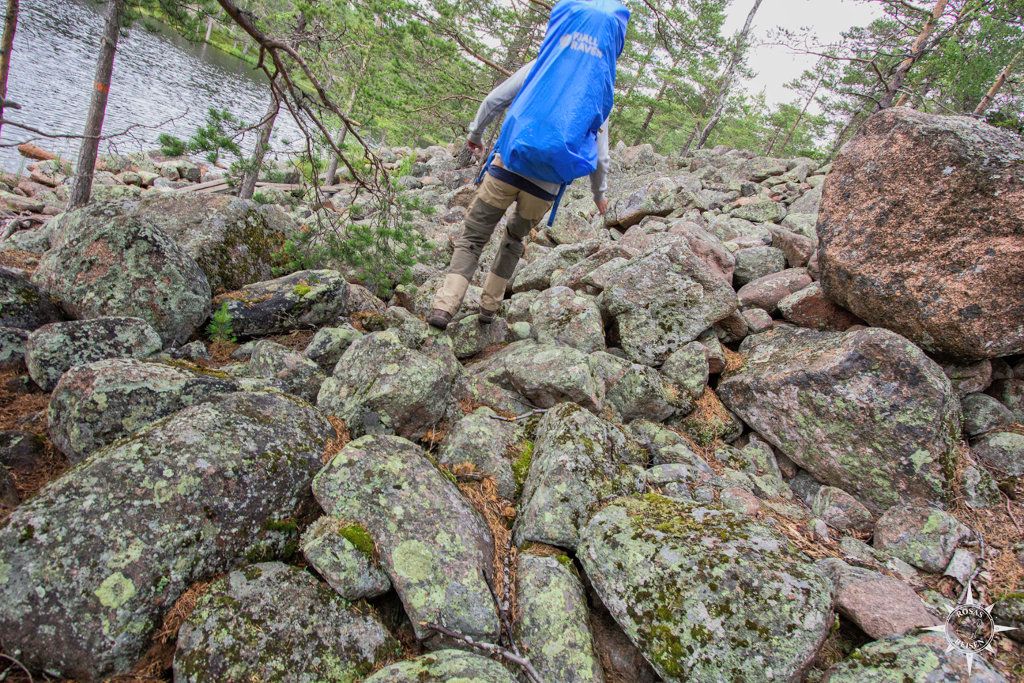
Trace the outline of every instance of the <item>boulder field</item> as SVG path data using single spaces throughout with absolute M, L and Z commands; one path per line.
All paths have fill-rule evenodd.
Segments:
M 1024 518 L 1024 142 L 977 121 L 896 108 L 873 116 L 829 165 L 810 158 L 766 158 L 722 147 L 666 158 L 647 145 L 614 148 L 610 211 L 598 217 L 583 183 L 568 188 L 556 223 L 536 228 L 493 324 L 482 325 L 475 309 L 499 236 L 489 245 L 462 309 L 444 333 L 423 322 L 472 196 L 472 168 L 459 168 L 453 148 L 381 150 L 387 165 L 413 170 L 398 183 L 419 207 L 410 220 L 431 246 L 408 280 L 371 290 L 328 255 L 300 270 L 283 249 L 323 211 L 346 207 L 345 193 L 316 209 L 299 200 L 270 204 L 168 191 L 204 176 L 184 159 L 160 183 L 139 159 L 124 167 L 136 190 L 58 215 L 1 243 L 0 278 L 0 370 L 11 405 L 0 414 L 0 651 L 36 676 L 91 681 L 120 677 L 199 682 L 233 680 L 416 682 L 959 681 L 968 666 L 935 632 L 968 585 L 1002 624 L 1023 627 L 1024 542 L 1016 525 Z M 1003 636 L 973 663 L 972 681 L 1013 681 L 1024 665 L 1020 643 Z

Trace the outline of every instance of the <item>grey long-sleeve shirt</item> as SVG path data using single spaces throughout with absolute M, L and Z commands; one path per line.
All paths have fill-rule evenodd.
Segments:
M 474 143 L 481 144 L 484 130 L 500 115 L 508 108 L 522 87 L 535 61 L 531 61 L 519 69 L 516 73 L 493 89 L 481 104 L 474 119 L 470 125 L 468 139 Z M 595 202 L 603 199 L 607 190 L 608 169 L 610 164 L 608 126 L 607 119 L 599 130 L 597 138 L 598 148 L 597 169 L 590 175 L 591 187 Z M 557 193 L 559 185 L 533 178 L 527 179 L 552 194 Z

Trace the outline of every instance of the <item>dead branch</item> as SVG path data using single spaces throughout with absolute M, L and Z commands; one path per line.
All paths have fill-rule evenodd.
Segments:
M 527 657 L 515 653 L 510 650 L 500 646 L 476 640 L 471 637 L 438 624 L 425 622 L 421 624 L 427 629 L 461 642 L 473 649 L 491 656 L 499 657 L 521 668 L 531 683 L 544 683 L 544 679 L 540 675 Z

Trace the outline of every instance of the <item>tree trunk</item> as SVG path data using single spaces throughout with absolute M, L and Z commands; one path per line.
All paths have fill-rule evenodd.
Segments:
M 824 79 L 823 74 L 816 83 L 810 94 L 806 100 L 803 107 L 794 123 L 789 129 L 781 147 L 781 154 L 785 154 L 785 150 L 790 142 L 795 131 L 801 122 L 821 85 Z M 774 139 L 770 147 L 765 155 L 770 157 L 774 148 Z
M 0 120 L 4 115 L 4 108 L 7 95 L 7 85 L 19 8 L 19 0 L 8 0 L 3 33 L 0 43 Z
M 75 177 L 69 200 L 69 209 L 78 208 L 88 203 L 90 198 L 103 123 L 109 92 L 120 29 L 126 12 L 126 0 L 109 0 L 96 68 L 92 96 L 83 135 L 83 140 L 79 154 Z
M 350 116 L 358 93 L 358 84 L 365 74 L 369 59 L 369 49 L 363 55 L 358 73 L 355 80 L 354 79 L 345 104 L 344 111 L 347 116 Z M 332 154 L 326 174 L 325 181 L 325 185 L 330 186 L 335 184 L 337 180 L 337 172 L 340 161 L 339 154 Z M 335 140 L 335 146 L 339 149 L 341 149 L 347 137 L 348 129 L 343 122 Z
M 257 180 L 269 145 L 272 132 L 280 107 L 276 91 L 271 87 L 271 99 L 264 117 L 264 122 L 260 127 L 258 140 L 240 182 L 238 196 L 243 199 L 251 199 L 254 193 Z
M 209 44 L 211 39 L 212 33 L 214 26 L 214 20 L 212 16 L 207 18 L 207 23 L 205 35 L 204 40 L 205 43 Z
M 986 94 L 981 100 L 973 112 L 975 116 L 983 116 L 991 102 L 998 93 L 1004 84 L 1019 58 L 1024 54 L 1024 50 L 1018 50 L 999 74 Z
M 705 145 L 713 130 L 720 120 L 725 108 L 729 93 L 732 87 L 736 71 L 742 58 L 746 51 L 749 33 L 755 16 L 763 0 L 755 0 L 754 4 L 747 17 L 740 33 L 737 37 L 737 43 L 730 58 L 728 65 L 720 80 L 721 84 L 716 94 L 714 112 L 701 131 L 698 137 L 696 146 L 699 150 Z
M 901 89 L 911 68 L 921 57 L 924 53 L 925 43 L 932 34 L 948 3 L 948 0 L 937 0 L 930 16 L 912 45 L 909 52 L 896 69 L 885 93 L 877 105 L 877 111 L 892 107 L 896 95 Z
M 634 145 L 640 145 L 644 137 L 647 132 L 652 121 L 655 111 L 655 104 L 652 103 L 648 108 L 644 121 L 639 130 Z M 665 79 L 655 97 L 655 103 L 660 102 L 666 91 L 668 83 L 667 79 Z

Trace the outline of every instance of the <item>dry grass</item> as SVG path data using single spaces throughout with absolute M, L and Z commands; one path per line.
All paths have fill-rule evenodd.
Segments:
M 154 635 L 151 646 L 129 673 L 107 679 L 121 683 L 146 683 L 170 680 L 170 673 L 172 666 L 178 632 L 181 626 L 193 611 L 199 598 L 207 592 L 216 578 L 195 583 L 181 595 L 164 617 L 162 625 Z
M 314 336 L 315 332 L 311 330 L 297 330 L 290 333 L 286 334 L 269 337 L 269 340 L 296 351 L 304 350 Z
M 507 613 L 510 617 L 516 613 L 516 600 L 515 591 L 517 550 L 512 542 L 511 530 L 516 514 L 515 506 L 509 501 L 499 496 L 493 477 L 479 475 L 472 463 L 463 463 L 450 468 L 444 468 L 456 477 L 458 488 L 485 520 L 492 534 L 494 551 L 492 559 L 494 592 L 501 601 L 507 595 L 509 602 Z
M 329 440 L 323 453 L 322 460 L 325 464 L 330 462 L 351 440 L 351 434 L 347 427 L 345 421 L 335 416 L 331 415 L 327 417 L 335 432 L 335 437 Z
M 237 343 L 224 340 L 211 341 L 208 345 L 208 349 L 210 356 L 210 360 L 201 363 L 210 367 L 219 367 L 235 362 L 231 355 L 240 346 Z
M 744 354 L 734 351 L 723 345 L 722 349 L 725 359 L 724 373 L 734 372 L 742 368 L 745 363 L 747 358 Z

